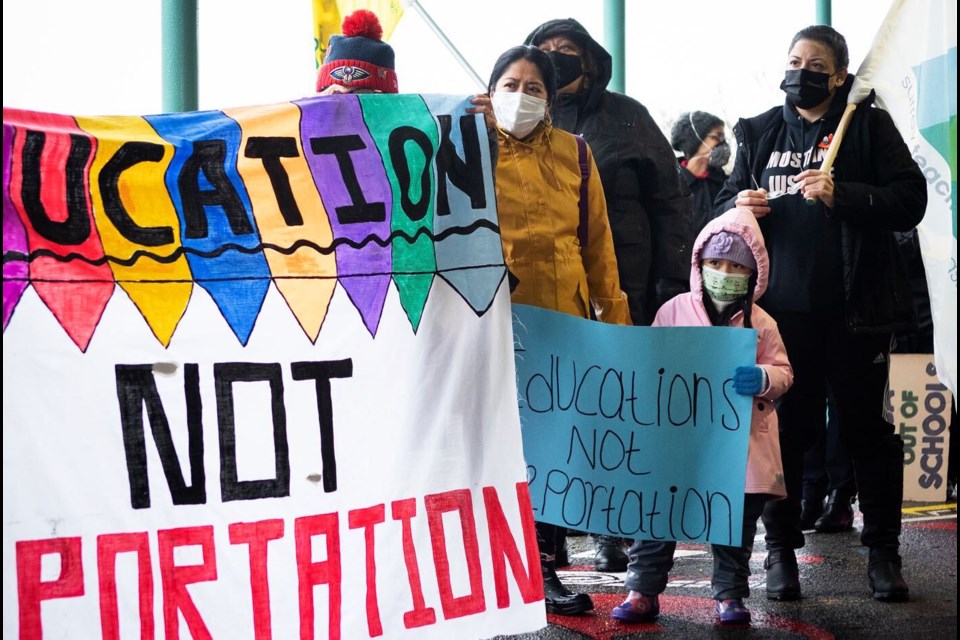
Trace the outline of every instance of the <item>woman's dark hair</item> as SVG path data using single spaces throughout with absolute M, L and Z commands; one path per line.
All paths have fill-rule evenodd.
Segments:
M 509 66 L 519 60 L 526 60 L 537 66 L 543 78 L 548 104 L 552 104 L 557 92 L 556 81 L 556 69 L 550 57 L 544 52 L 532 45 L 521 45 L 510 48 L 499 57 L 494 65 L 488 85 L 488 92 L 494 91 L 496 84 Z
M 803 40 L 811 40 L 822 44 L 830 48 L 833 53 L 835 66 L 837 70 L 848 68 L 849 60 L 849 56 L 847 44 L 844 36 L 831 27 L 824 25 L 814 25 L 803 29 L 795 34 L 791 42 L 788 52 L 791 51 L 798 41 Z
M 749 277 L 747 293 L 740 299 L 733 302 L 722 310 L 718 310 L 713 300 L 704 289 L 703 294 L 703 302 L 712 326 L 729 326 L 730 320 L 735 313 L 742 310 L 743 314 L 743 328 L 752 328 L 752 314 L 753 300 L 757 279 L 757 274 L 755 270 Z

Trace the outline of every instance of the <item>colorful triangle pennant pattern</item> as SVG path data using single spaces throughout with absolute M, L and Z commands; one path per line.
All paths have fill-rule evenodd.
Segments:
M 310 341 L 317 341 L 335 288 L 342 286 L 371 336 L 375 337 L 391 281 L 414 332 L 419 326 L 435 277 L 443 278 L 479 316 L 488 309 L 505 274 L 497 220 L 490 151 L 482 120 L 466 112 L 469 97 L 404 95 L 320 96 L 275 105 L 139 117 L 76 117 L 4 108 L 3 118 L 3 328 L 15 320 L 15 308 L 30 285 L 78 347 L 85 351 L 116 288 L 126 292 L 160 343 L 168 347 L 188 306 L 195 283 L 209 293 L 240 344 L 248 342 L 270 286 L 275 285 Z

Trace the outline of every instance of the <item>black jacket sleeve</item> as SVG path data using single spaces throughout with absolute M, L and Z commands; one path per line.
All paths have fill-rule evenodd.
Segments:
M 714 218 L 734 207 L 737 195 L 741 191 L 753 187 L 754 183 L 751 178 L 750 153 L 743 138 L 743 124 L 741 123 L 733 129 L 738 141 L 737 152 L 733 169 L 714 201 Z
M 673 149 L 645 108 L 640 115 L 640 131 L 645 131 L 644 139 L 639 142 L 650 160 L 649 166 L 643 169 L 655 172 L 655 179 L 645 181 L 649 187 L 641 192 L 641 203 L 649 218 L 652 244 L 651 281 L 654 285 L 653 313 L 666 301 L 689 288 L 690 255 L 693 218 L 693 197 L 681 182 L 680 168 Z
M 749 168 L 743 153 L 738 153 L 733 170 L 725 182 L 721 190 L 718 194 L 714 202 L 714 219 L 728 210 L 734 208 L 737 195 L 740 191 L 749 188 L 744 185 L 743 181 L 745 177 L 748 185 L 750 181 L 749 176 Z
M 869 176 L 856 176 L 847 181 L 839 170 L 835 180 L 833 213 L 852 225 L 860 227 L 877 227 L 897 231 L 907 231 L 913 228 L 922 220 L 927 204 L 927 184 L 924 176 L 888 113 L 880 108 L 868 108 L 861 117 L 866 121 L 860 123 L 863 133 L 854 141 L 865 146 L 869 156 L 860 160 L 869 170 Z M 844 147 L 840 146 L 836 168 L 842 169 Z

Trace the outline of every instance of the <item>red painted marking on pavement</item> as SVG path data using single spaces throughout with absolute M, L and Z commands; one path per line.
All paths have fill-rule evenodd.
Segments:
M 957 521 L 953 521 L 937 521 L 913 523 L 904 522 L 904 526 L 908 526 L 914 528 L 936 530 L 957 531 Z
M 610 618 L 611 610 L 625 599 L 624 594 L 590 594 L 595 606 L 593 612 L 580 616 L 567 616 L 547 615 L 547 621 L 552 625 L 572 630 L 597 640 L 607 640 L 631 632 L 665 633 L 670 631 L 670 618 L 677 618 L 711 627 L 718 626 L 715 613 L 715 601 L 709 598 L 661 595 L 659 600 L 661 611 L 657 621 L 643 624 L 626 624 Z M 733 628 L 775 629 L 787 631 L 812 640 L 834 640 L 833 634 L 818 626 L 751 609 L 752 621 L 749 625 L 729 625 Z
M 826 561 L 824 556 L 807 554 L 797 554 L 797 562 L 800 564 L 820 564 Z M 754 554 L 753 558 L 762 560 L 766 558 L 767 554 L 762 552 L 760 553 Z

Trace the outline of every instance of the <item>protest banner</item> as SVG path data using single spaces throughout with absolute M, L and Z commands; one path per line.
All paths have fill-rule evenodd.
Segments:
M 957 101 L 957 4 L 955 0 L 893 0 L 869 51 L 857 72 L 849 100 L 858 101 L 872 90 L 876 91 L 877 104 L 889 112 L 927 181 L 928 205 L 923 221 L 917 226 L 933 321 L 935 362 L 940 379 L 955 395 L 957 379 Z
M 514 305 L 514 334 L 521 422 L 532 504 L 537 520 L 598 534 L 646 540 L 682 540 L 735 546 L 741 540 L 747 457 L 753 398 L 733 392 L 732 379 L 736 366 L 755 366 L 757 331 L 725 327 L 619 327 L 524 305 Z
M 545 625 L 541 574 L 521 448 L 510 334 L 511 329 L 489 151 L 483 125 L 460 96 L 325 96 L 261 107 L 143 117 L 83 118 L 5 109 L 3 125 L 4 331 L 3 637 L 236 638 L 482 637 L 531 631 Z
M 895 425 L 904 442 L 904 500 L 922 502 L 941 502 L 946 499 L 947 485 L 947 468 L 950 434 L 949 430 L 952 394 L 938 378 L 933 354 L 891 354 L 887 398 L 887 415 L 890 422 Z

